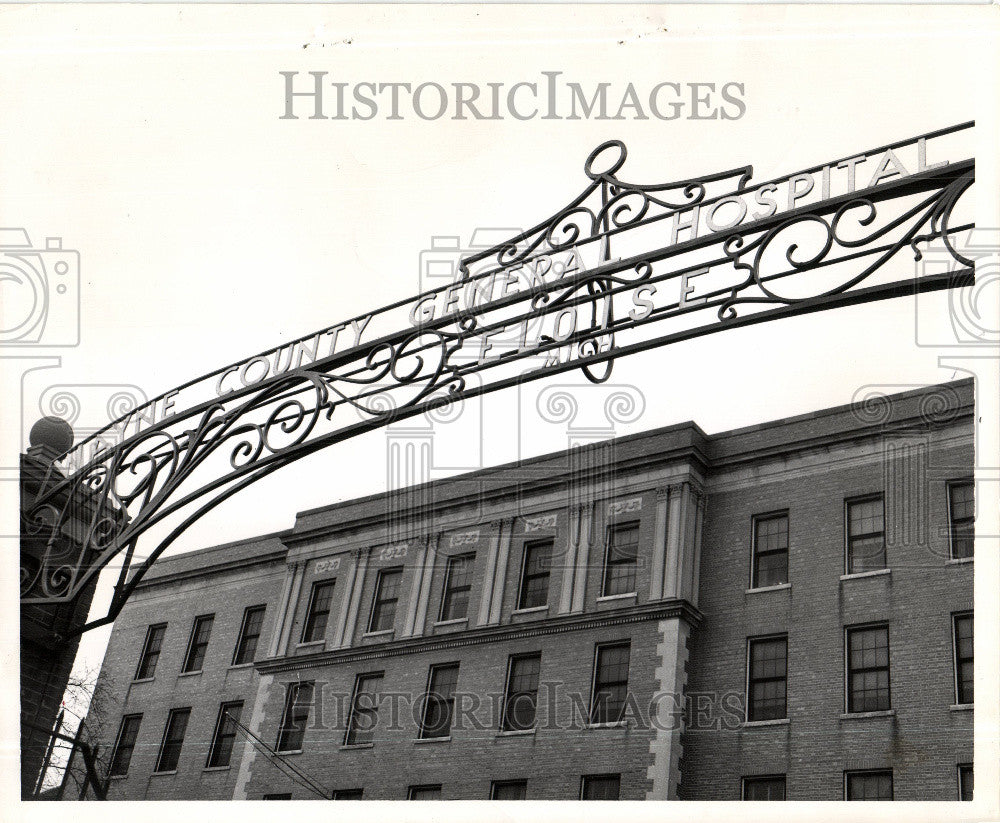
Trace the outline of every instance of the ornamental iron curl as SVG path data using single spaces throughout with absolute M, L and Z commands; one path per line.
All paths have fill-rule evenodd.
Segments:
M 118 555 L 123 559 L 109 614 L 80 630 L 110 622 L 156 558 L 199 517 L 271 472 L 335 443 L 393 422 L 530 380 L 580 368 L 594 382 L 606 381 L 616 358 L 722 330 L 815 311 L 968 284 L 972 263 L 956 250 L 950 223 L 956 203 L 975 179 L 972 160 L 931 168 L 849 193 L 762 215 L 747 215 L 734 226 L 682 238 L 665 231 L 670 222 L 719 213 L 723 202 L 740 203 L 775 182 L 750 186 L 750 166 L 660 185 L 631 184 L 618 179 L 627 154 L 621 141 L 609 141 L 591 153 L 584 166 L 589 186 L 555 215 L 507 241 L 462 260 L 459 283 L 429 291 L 303 339 L 194 380 L 158 400 L 192 388 L 209 389 L 195 402 L 181 405 L 168 416 L 126 436 L 127 414 L 88 441 L 97 444 L 108 431 L 116 435 L 75 469 L 52 468 L 22 512 L 21 602 L 64 603 L 76 597 Z M 940 238 L 954 261 L 965 268 L 956 276 L 929 276 L 873 285 L 869 277 L 907 247 L 920 259 L 919 244 Z M 389 329 L 364 343 L 359 330 L 353 344 L 293 365 L 294 346 L 330 334 L 354 324 L 363 329 L 374 318 L 390 318 Z M 543 256 L 588 245 L 600 248 L 595 263 L 557 277 L 543 277 L 533 267 Z M 787 287 L 831 266 L 849 269 L 836 283 L 793 297 Z M 136 542 L 154 526 L 170 530 L 129 578 Z M 708 287 L 696 301 L 685 301 L 688 274 L 708 271 L 721 275 L 724 284 Z M 635 255 L 616 258 L 611 253 L 640 229 L 661 242 Z M 494 291 L 494 283 L 523 266 L 531 273 L 526 288 Z M 664 295 L 680 284 L 680 299 L 637 312 L 636 295 Z M 488 340 L 514 329 L 520 339 L 490 359 Z M 455 297 L 455 309 L 417 314 L 424 302 Z M 545 367 L 504 373 L 504 366 L 540 355 Z M 965 124 L 868 153 L 882 151 L 970 128 Z M 638 334 L 667 322 L 667 331 L 642 337 Z M 260 380 L 248 378 L 255 364 L 268 373 Z M 491 379 L 470 381 L 467 377 L 491 369 Z M 527 339 L 528 327 L 540 327 L 537 339 Z M 694 319 L 673 330 L 668 321 Z M 66 455 L 81 456 L 80 444 Z

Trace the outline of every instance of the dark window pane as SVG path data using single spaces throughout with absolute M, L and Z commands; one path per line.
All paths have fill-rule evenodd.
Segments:
M 492 786 L 491 799 L 496 800 L 525 800 L 526 796 L 527 780 L 513 780 L 511 781 L 495 781 Z
M 774 776 L 744 778 L 743 785 L 743 801 L 785 801 L 785 793 L 786 779 L 784 775 L 776 775 Z
M 314 683 L 308 682 L 289 684 L 285 707 L 276 747 L 278 751 L 298 751 L 302 749 L 304 735 L 313 698 Z
M 848 537 L 848 573 L 858 573 L 886 568 L 884 524 L 884 508 L 882 495 L 875 498 L 847 503 Z
M 886 710 L 890 708 L 889 656 L 888 635 L 888 628 L 884 626 L 849 630 L 848 635 L 848 712 L 862 712 Z
M 971 614 L 954 616 L 954 648 L 956 671 L 956 680 L 957 704 L 974 703 L 974 641 L 973 618 Z
M 334 581 L 324 581 L 313 585 L 307 617 L 301 642 L 315 642 L 323 639 L 326 631 L 334 587 Z
M 626 643 L 598 647 L 596 665 L 594 692 L 591 710 L 591 723 L 618 722 L 623 716 L 627 698 L 630 645 Z
M 390 570 L 382 570 L 378 575 L 369 628 L 370 632 L 384 631 L 394 628 L 396 610 L 402 573 L 398 568 Z
M 634 592 L 636 588 L 636 576 L 639 535 L 639 525 L 635 522 L 615 526 L 608 529 L 607 551 L 603 595 L 608 596 Z
M 475 555 L 471 554 L 449 558 L 446 573 L 445 585 L 440 620 L 452 620 L 467 617 Z
M 788 583 L 788 515 L 779 515 L 763 518 L 759 518 L 754 521 L 754 551 L 752 587 L 757 588 Z
M 972 765 L 959 765 L 959 799 L 962 801 L 972 801 L 974 790 L 974 774 Z
M 786 718 L 787 641 L 783 637 L 754 640 L 749 642 L 749 687 L 747 715 L 748 722 Z
M 177 709 L 170 712 L 165 731 L 163 742 L 155 771 L 160 772 L 176 770 L 190 714 L 190 709 Z
M 535 724 L 537 696 L 540 670 L 540 654 L 513 656 L 510 661 L 506 698 L 504 706 L 503 730 L 523 730 L 533 728 Z
M 127 774 L 137 737 L 142 717 L 141 713 L 123 717 L 109 772 L 110 775 L 123 775 Z
M 442 787 L 439 783 L 438 785 L 419 786 L 410 786 L 408 792 L 408 800 L 439 800 L 441 797 L 441 791 Z
M 256 655 L 259 640 L 262 630 L 263 620 L 266 608 L 265 606 L 249 607 L 245 612 L 239 640 L 234 654 L 233 665 L 239 665 L 249 663 L 253 661 Z
M 196 617 L 193 628 L 183 672 L 189 672 L 200 671 L 202 668 L 214 620 L 214 615 Z
M 152 626 L 148 629 L 135 679 L 145 679 L 153 677 L 161 650 L 167 624 Z
M 334 790 L 332 797 L 333 800 L 363 800 L 363 789 L 359 788 L 357 789 L 350 789 Z
M 291 793 L 273 793 L 263 795 L 262 799 L 265 800 L 277 801 L 278 800 L 291 800 Z
M 371 743 L 374 739 L 374 731 L 378 721 L 378 710 L 383 679 L 382 673 L 358 676 L 345 743 L 347 745 L 355 745 Z
M 883 771 L 848 772 L 846 785 L 847 795 L 847 800 L 893 800 L 892 781 L 892 770 Z
M 207 765 L 211 767 L 221 767 L 230 765 L 231 756 L 243 707 L 243 702 L 222 703 L 216 725 Z
M 974 486 L 972 482 L 951 483 L 948 488 L 951 541 L 951 549 L 952 557 L 956 559 L 974 557 Z
M 618 800 L 620 795 L 620 775 L 616 774 L 591 775 L 582 777 L 582 788 L 581 795 L 583 800 Z
M 548 600 L 549 580 L 552 550 L 554 545 L 552 539 L 525 544 L 524 562 L 518 604 L 518 609 L 534 608 L 547 605 Z
M 459 665 L 432 666 L 429 691 L 425 698 L 423 721 L 420 733 L 421 738 L 447 737 L 451 731 L 454 709 L 454 695 L 457 683 Z

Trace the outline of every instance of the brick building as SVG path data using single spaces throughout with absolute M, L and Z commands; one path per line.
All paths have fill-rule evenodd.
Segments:
M 972 794 L 972 547 L 973 385 L 965 380 L 710 436 L 688 423 L 298 514 L 291 530 L 160 560 L 115 623 L 100 676 L 114 699 L 100 745 L 111 752 L 109 797 L 115 799 L 489 799 L 957 799 Z

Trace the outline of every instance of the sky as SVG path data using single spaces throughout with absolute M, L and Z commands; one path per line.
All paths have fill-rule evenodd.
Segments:
M 0 192 L 0 226 L 25 229 L 35 249 L 52 236 L 79 253 L 79 341 L 52 328 L 50 344 L 2 349 L 4 467 L 52 394 L 66 391 L 80 402 L 79 432 L 106 423 L 108 402 L 117 392 L 152 397 L 204 373 L 422 290 L 435 238 L 456 238 L 466 248 L 477 230 L 524 229 L 559 209 L 585 186 L 584 159 L 609 138 L 625 141 L 629 156 L 618 176 L 633 182 L 669 181 L 751 164 L 758 182 L 942 127 L 977 119 L 973 150 L 995 136 L 997 57 L 987 46 L 997 18 L 989 9 L 838 9 L 598 7 L 532 9 L 384 7 L 121 7 L 88 9 L 0 8 Z M 471 402 L 452 423 L 435 422 L 433 478 L 554 450 L 567 444 L 567 427 L 539 413 L 539 393 L 564 386 L 581 400 L 576 426 L 623 434 L 691 420 L 710 433 L 848 403 L 866 386 L 891 391 L 967 376 L 939 359 L 947 352 L 949 296 L 941 294 L 843 309 L 710 336 L 618 361 L 608 387 L 592 387 L 576 372 Z M 308 119 L 306 105 L 295 102 L 299 119 L 286 119 L 282 72 L 326 72 L 328 82 L 376 83 L 490 84 L 545 83 L 545 71 L 588 89 L 607 81 L 616 100 L 629 82 L 646 92 L 658 83 L 740 84 L 744 111 L 733 119 L 690 119 L 690 100 L 676 119 L 517 119 L 508 109 L 499 120 L 424 118 L 405 105 L 401 119 L 387 119 L 384 95 L 373 119 Z M 380 431 L 322 451 L 261 481 L 195 524 L 174 549 L 183 551 L 292 527 L 296 512 L 386 488 L 388 441 L 400 432 Z M 609 386 L 625 390 L 639 409 L 625 422 L 600 419 Z M 98 629 L 84 640 L 77 669 L 98 668 L 108 631 Z M 53 309 L 72 329 L 72 300 Z M 891 264 L 901 277 L 914 272 L 912 258 Z M 997 206 L 978 194 L 987 214 Z

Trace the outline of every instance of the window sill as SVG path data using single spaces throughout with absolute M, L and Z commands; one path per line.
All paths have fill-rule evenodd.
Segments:
M 496 737 L 500 738 L 511 737 L 535 736 L 536 731 L 535 727 L 530 729 L 518 730 L 502 730 L 497 733 Z
M 845 574 L 840 576 L 841 581 L 887 575 L 891 574 L 891 568 L 884 568 L 875 570 Z
M 605 729 L 628 728 L 628 720 L 621 720 L 619 721 L 600 723 L 588 723 L 586 728 L 591 729 Z
M 279 750 L 275 750 L 275 754 L 283 756 L 298 755 L 303 753 L 302 748 L 297 750 L 284 750 L 286 751 Z
M 946 561 L 946 565 L 962 565 L 971 563 L 975 560 L 974 555 L 969 557 L 955 558 L 950 558 Z
M 855 712 L 843 713 L 839 716 L 841 720 L 865 719 L 872 718 L 893 717 L 897 714 L 895 709 L 884 710 L 865 712 Z
M 767 720 L 749 721 L 744 721 L 741 728 L 752 728 L 778 726 L 786 726 L 790 724 L 790 719 L 786 717 Z
M 194 676 L 201 675 L 203 670 L 195 670 L 197 671 L 182 672 L 178 674 L 178 678 Z
M 541 612 L 549 610 L 548 604 L 540 606 L 516 609 L 512 613 L 512 615 L 528 614 Z
M 123 780 L 128 778 L 128 774 L 121 774 L 119 775 L 109 775 L 108 778 L 110 780 Z
M 429 738 L 418 738 L 413 740 L 413 744 L 420 744 L 443 743 L 452 741 L 452 738 L 449 734 L 448 736 Z
M 436 627 L 445 627 L 468 623 L 468 617 L 461 617 L 452 619 L 436 621 L 433 625 Z
M 177 775 L 177 769 L 162 771 L 155 771 L 151 773 L 152 777 Z
M 393 635 L 395 630 L 393 629 L 387 629 L 383 630 L 366 632 L 362 635 L 362 639 L 370 638 L 374 638 L 387 637 Z
M 949 706 L 949 710 L 953 712 L 974 711 L 974 703 L 964 703 L 962 704 L 954 704 Z
M 637 592 L 634 591 L 630 592 L 612 595 L 603 595 L 596 598 L 597 603 L 627 599 L 637 599 Z
M 311 641 L 300 642 L 296 644 L 296 648 L 305 648 L 314 647 L 318 646 L 325 645 L 326 641 L 324 637 L 324 639 L 322 639 Z
M 132 684 L 140 684 L 152 682 L 155 680 L 155 677 L 148 677 L 144 678 L 140 678 L 132 680 Z
M 340 750 L 352 750 L 369 749 L 374 747 L 374 742 L 367 742 L 369 743 L 364 743 L 344 744 L 340 746 Z
M 237 670 L 248 669 L 253 667 L 253 661 L 245 663 L 237 664 L 233 664 L 229 666 L 229 670 Z
M 227 771 L 231 769 L 229 765 L 224 766 L 207 766 L 203 768 L 202 772 L 214 772 Z
M 746 589 L 745 593 L 748 594 L 762 593 L 785 590 L 789 590 L 791 587 L 791 583 L 784 583 L 775 585 L 758 587 Z

